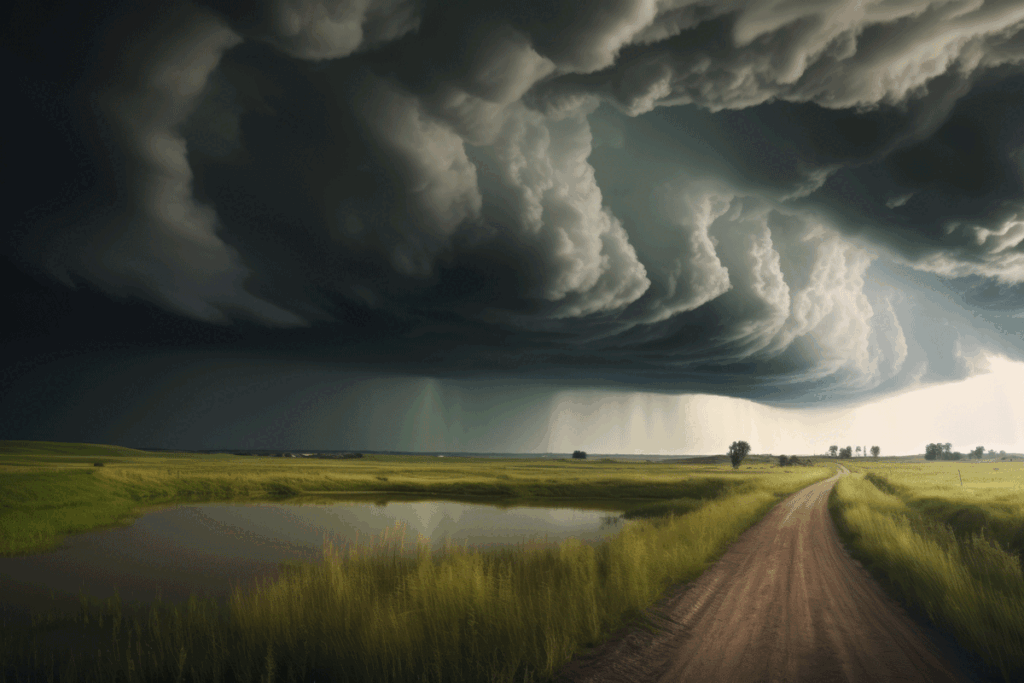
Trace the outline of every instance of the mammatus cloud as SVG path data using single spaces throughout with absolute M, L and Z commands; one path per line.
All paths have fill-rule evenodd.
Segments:
M 873 269 L 896 263 L 951 278 L 979 276 L 1010 285 L 1024 282 L 1024 195 L 1012 115 L 988 127 L 1003 132 L 966 144 L 957 109 L 983 79 L 1018 75 L 1024 62 L 1024 11 L 1019 2 L 942 1 L 785 3 L 772 1 L 602 0 L 586 5 L 544 2 L 497 4 L 392 0 L 276 0 L 243 14 L 229 3 L 210 1 L 207 8 L 189 4 L 127 11 L 104 39 L 118 48 L 114 66 L 97 61 L 81 86 L 93 93 L 95 124 L 108 132 L 104 150 L 121 189 L 111 211 L 58 219 L 25 249 L 65 281 L 84 278 L 115 294 L 143 296 L 187 315 L 214 322 L 246 317 L 279 327 L 330 318 L 342 307 L 371 310 L 407 325 L 486 326 L 516 343 L 523 362 L 632 366 L 652 375 L 720 382 L 715 391 L 740 394 L 769 384 L 799 387 L 831 382 L 838 393 L 870 390 L 908 375 L 907 324 L 891 298 L 869 292 Z M 731 116 L 731 130 L 707 117 L 671 134 L 711 149 L 659 165 L 604 169 L 596 162 L 593 123 L 601 106 L 625 113 L 625 131 L 676 107 Z M 762 143 L 761 153 L 743 140 L 778 103 L 797 106 L 810 118 L 845 109 L 855 125 Z M 974 148 L 991 152 L 971 160 L 991 171 L 978 188 L 964 186 L 962 156 Z M 838 141 L 848 129 L 872 143 Z M 897 121 L 889 132 L 872 112 Z

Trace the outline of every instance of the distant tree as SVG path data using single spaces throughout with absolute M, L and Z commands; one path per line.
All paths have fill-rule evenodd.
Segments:
M 959 460 L 964 456 L 959 452 L 951 452 L 951 443 L 934 443 L 926 445 L 925 458 L 928 460 L 933 460 L 954 461 Z
M 794 466 L 805 464 L 801 461 L 800 461 L 796 455 L 794 455 L 789 458 L 789 465 Z
M 788 460 L 786 455 L 780 455 L 779 458 L 779 465 L 785 467 L 783 466 L 787 466 L 790 464 Z
M 586 451 L 579 450 L 573 451 L 572 458 L 575 459 L 586 459 L 587 455 Z
M 872 446 L 870 451 L 872 456 L 876 458 L 879 457 L 881 451 L 879 446 L 875 445 L 877 446 Z
M 838 455 L 839 448 L 837 445 L 833 445 L 829 447 L 829 453 L 831 457 L 836 458 Z
M 844 459 L 852 457 L 853 452 L 851 446 L 847 446 L 839 450 L 839 457 Z
M 750 445 L 745 441 L 736 441 L 731 444 L 728 454 L 733 467 L 737 470 L 741 462 L 749 453 L 751 449 Z
M 969 454 L 971 458 L 972 457 L 980 460 L 985 454 L 985 450 L 983 446 L 978 446 Z

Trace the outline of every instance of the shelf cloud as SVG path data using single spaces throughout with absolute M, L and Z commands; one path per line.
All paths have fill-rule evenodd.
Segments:
M 419 0 L 275 0 L 250 4 L 211 2 L 120 3 L 75 29 L 58 13 L 23 19 L 28 37 L 5 48 L 18 70 L 20 141 L 10 157 L 24 172 L 11 186 L 16 217 L 8 245 L 18 269 L 107 297 L 112 321 L 126 302 L 143 302 L 210 330 L 190 337 L 246 341 L 248 352 L 297 356 L 432 376 L 527 376 L 674 392 L 699 391 L 776 402 L 845 401 L 981 372 L 970 360 L 983 351 L 1024 358 L 1024 107 L 1024 7 L 1017 1 L 944 0 L 779 2 L 774 0 L 615 0 L 496 3 Z

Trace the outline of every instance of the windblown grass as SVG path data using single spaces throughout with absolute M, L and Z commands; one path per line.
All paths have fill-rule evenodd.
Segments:
M 0 643 L 0 659 L 7 680 L 114 681 L 254 681 L 258 680 L 421 681 L 548 681 L 575 652 L 597 643 L 655 601 L 668 586 L 696 578 L 744 530 L 761 518 L 783 496 L 829 475 L 832 468 L 749 468 L 736 473 L 719 466 L 557 463 L 523 461 L 442 463 L 384 459 L 347 471 L 349 462 L 322 464 L 308 473 L 317 486 L 327 477 L 368 482 L 385 470 L 389 479 L 412 483 L 457 477 L 476 482 L 478 487 L 511 486 L 515 491 L 593 492 L 635 496 L 647 482 L 666 505 L 684 513 L 630 521 L 615 537 L 591 546 L 572 539 L 556 545 L 482 551 L 452 545 L 433 552 L 423 541 L 407 547 L 400 528 L 370 544 L 326 549 L 321 563 L 287 566 L 278 579 L 247 592 L 237 591 L 226 605 L 194 599 L 184 605 L 153 605 L 134 614 L 115 601 L 103 606 L 85 604 L 80 614 L 41 621 L 32 629 L 6 632 Z M 281 477 L 281 467 L 312 464 L 287 462 L 266 471 Z M 136 485 L 130 469 L 121 478 Z M 164 481 L 155 471 L 139 475 Z
M 874 463 L 857 464 L 854 468 L 865 472 L 867 477 L 881 489 L 897 495 L 913 509 L 927 518 L 948 526 L 962 539 L 983 533 L 1009 552 L 1024 558 L 1024 462 L 947 462 L 894 464 Z
M 999 671 L 1008 682 L 1024 679 L 1024 576 L 1019 558 L 1009 546 L 1015 536 L 1003 533 L 1001 539 L 984 523 L 985 519 L 1003 519 L 1009 527 L 1021 520 L 1010 493 L 1024 469 L 1009 470 L 1005 475 L 984 474 L 983 465 L 959 465 L 963 472 L 971 471 L 960 488 L 955 466 L 927 464 L 854 466 L 869 471 L 839 480 L 829 504 L 837 526 L 856 555 L 907 603 L 923 610 L 935 624 L 952 634 L 960 644 Z M 957 486 L 947 484 L 951 468 Z M 958 514 L 958 510 L 982 510 L 978 513 Z M 976 483 L 974 490 L 967 489 L 968 480 Z

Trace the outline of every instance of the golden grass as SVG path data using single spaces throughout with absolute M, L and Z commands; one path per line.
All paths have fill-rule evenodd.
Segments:
M 964 647 L 978 654 L 989 665 L 999 670 L 1008 682 L 1024 676 L 1024 578 L 1019 557 L 1010 545 L 1024 518 L 1019 491 L 1022 465 L 946 463 L 901 464 L 859 463 L 851 466 L 860 473 L 839 480 L 830 503 L 834 519 L 852 549 L 901 599 L 924 610 L 937 625 L 951 633 Z M 988 521 L 996 520 L 1001 533 L 995 533 Z M 965 483 L 960 485 L 959 467 Z
M 852 469 L 866 473 L 868 479 L 884 490 L 898 495 L 905 503 L 928 519 L 949 526 L 961 538 L 984 534 L 1010 553 L 1024 556 L 1024 462 L 962 462 L 905 463 L 855 463 Z

